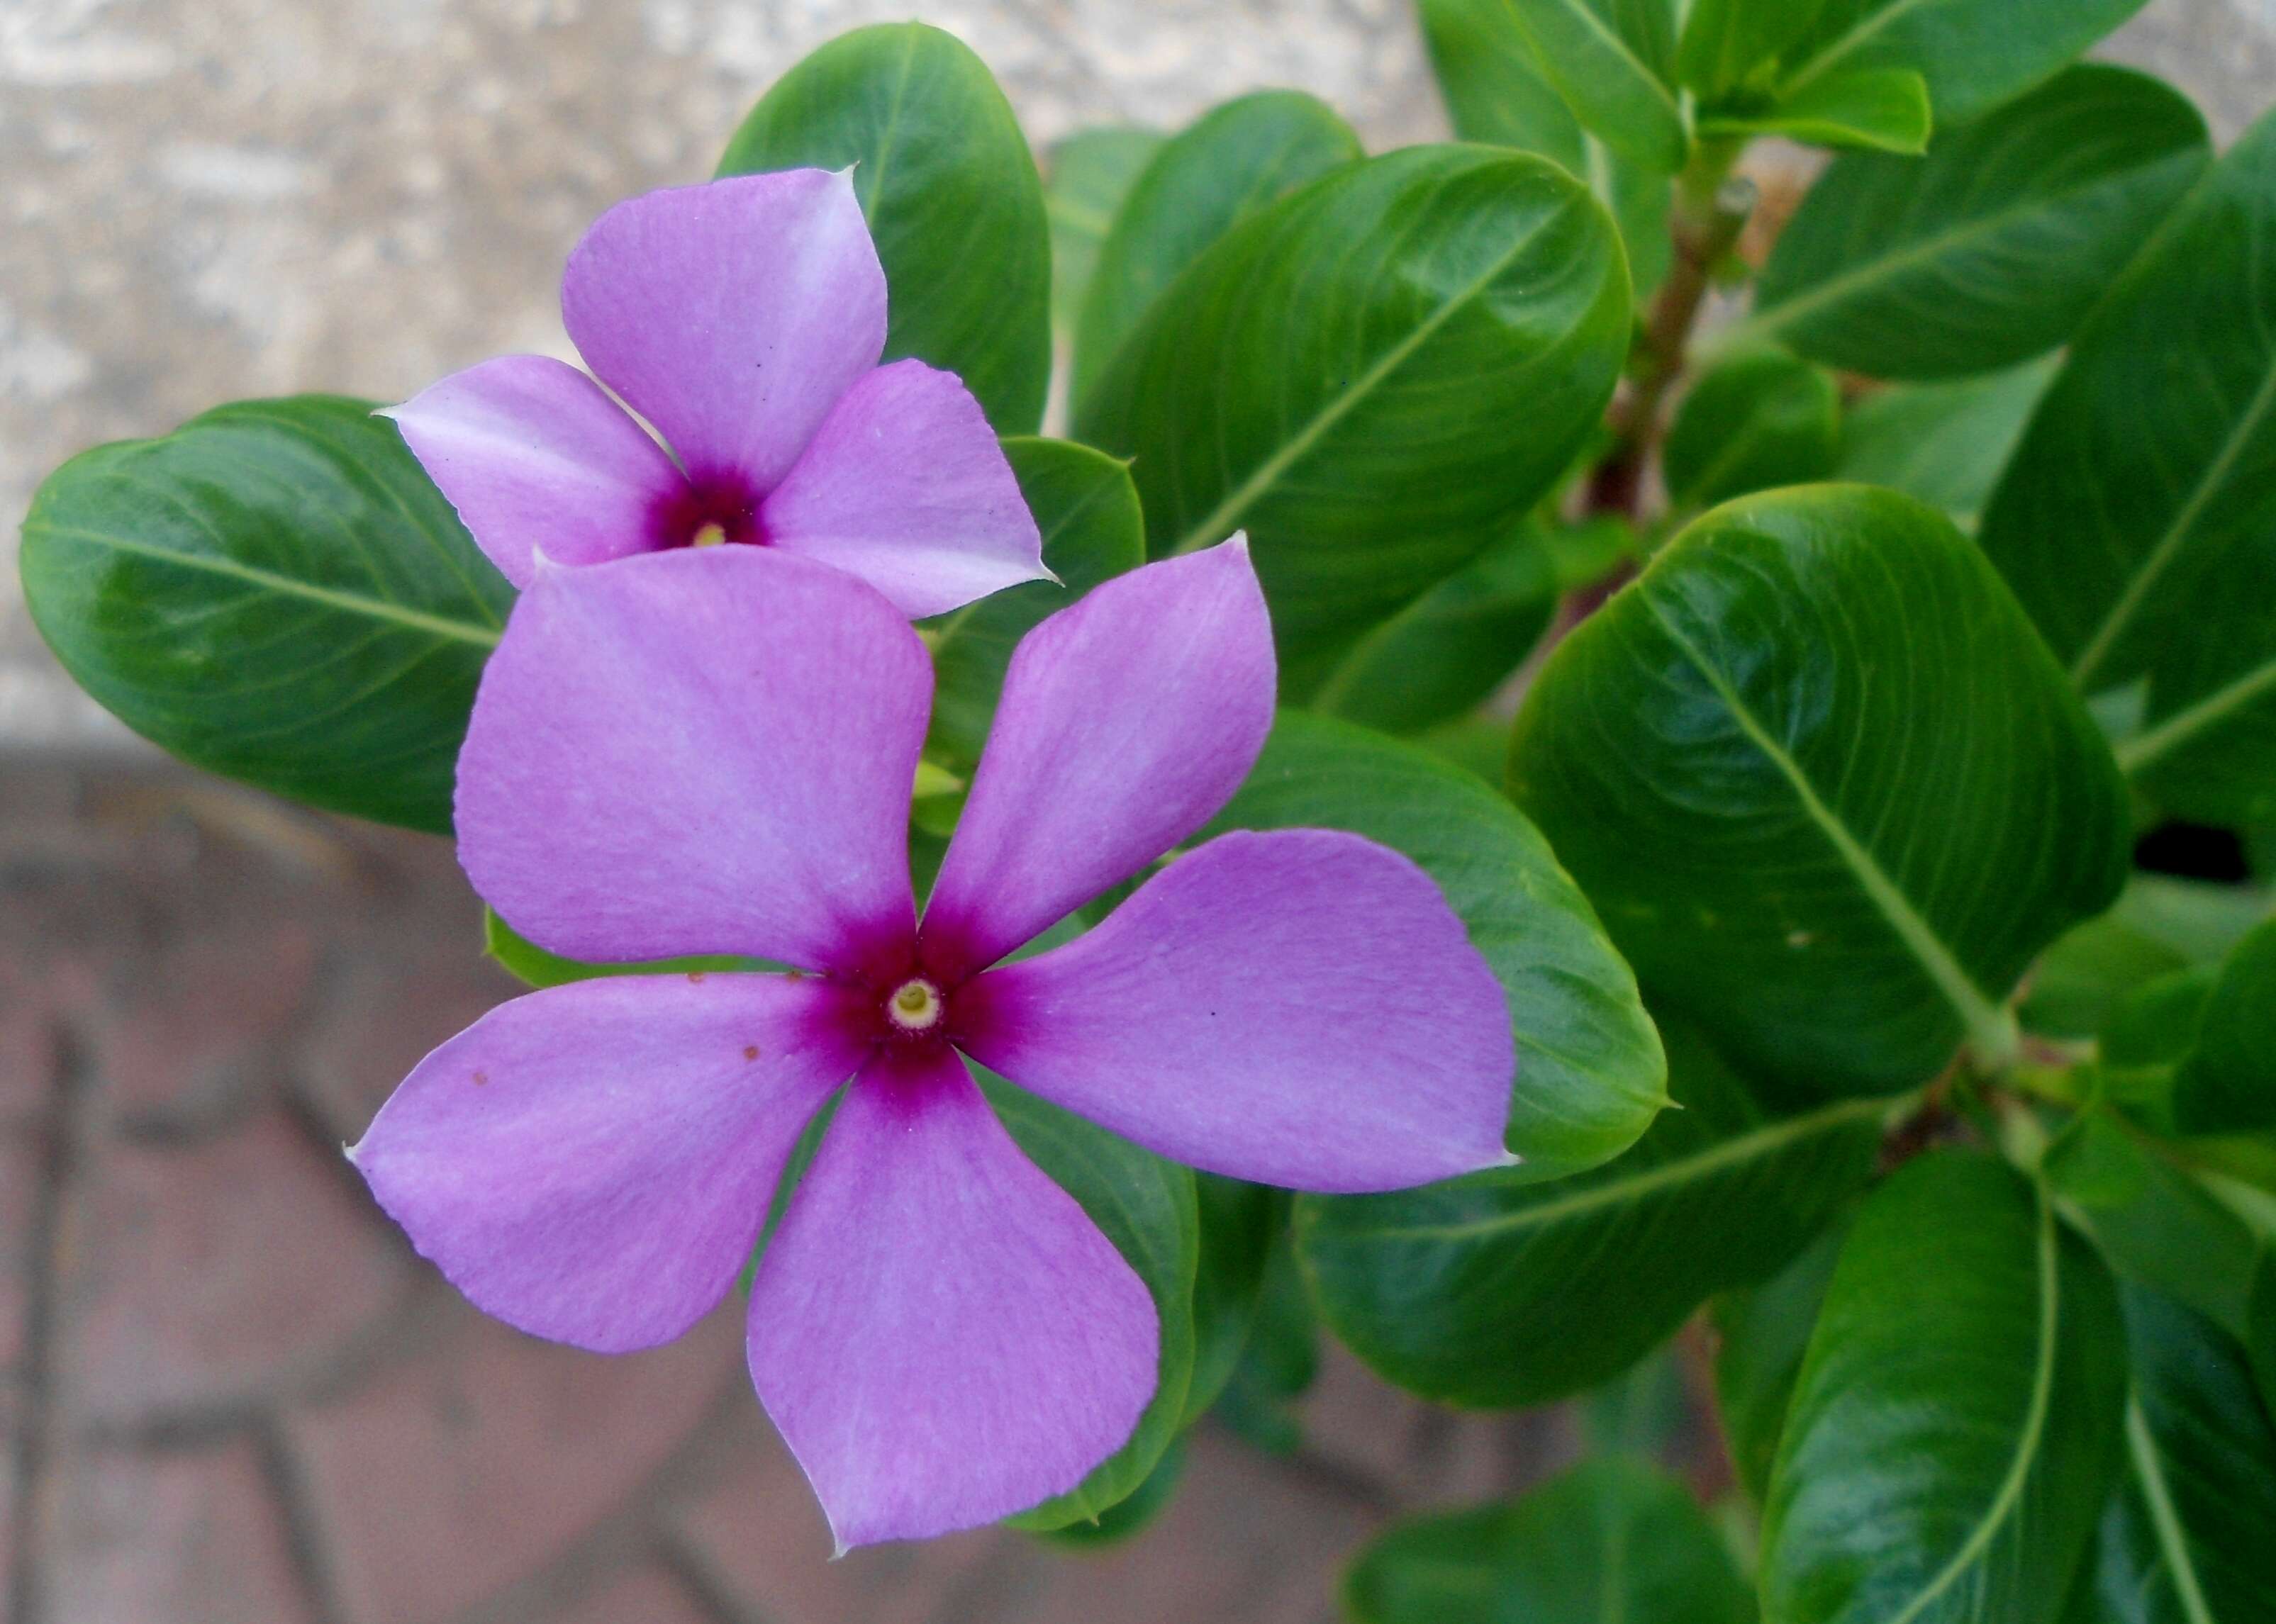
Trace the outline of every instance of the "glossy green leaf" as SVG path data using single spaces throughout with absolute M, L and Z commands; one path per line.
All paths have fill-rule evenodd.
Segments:
M 1561 478 L 1596 426 L 1627 354 L 1630 321 L 1625 267 L 1611 222 L 1582 186 L 1542 159 L 1475 147 L 1418 147 L 1343 169 L 1248 221 L 1195 262 L 1156 304 L 1078 413 L 1079 438 L 1134 458 L 1153 556 L 1190 551 L 1246 528 L 1273 612 L 1286 694 L 1301 698 L 1358 635 L 1460 568 L 1513 525 Z
M 914 357 L 959 374 L 1001 434 L 1033 433 L 1040 422 L 1051 372 L 1051 245 L 1041 178 L 1011 108 L 983 63 L 952 34 L 918 23 L 866 26 L 837 37 L 794 65 L 762 98 L 732 139 L 717 169 L 721 176 L 808 166 L 855 169 L 854 184 L 889 282 L 887 360 Z
M 1756 313 L 1745 328 L 1831 365 L 1893 379 L 1945 378 L 2005 367 L 2063 344 L 2209 162 L 2204 121 L 2184 97 L 2155 79 L 2116 66 L 2079 65 L 1986 118 L 1941 134 L 1923 162 L 1863 153 L 1842 157 L 1818 181 L 1779 238 L 1756 290 Z
M 1089 448 L 1050 438 L 1014 437 L 1005 441 L 1005 450 L 1043 539 L 1043 560 L 1061 582 L 1035 581 L 993 593 L 928 624 L 934 657 L 936 687 L 928 745 L 928 756 L 967 774 L 979 760 L 1013 652 L 1028 631 L 1102 582 L 1144 562 L 1144 519 L 1127 465 Z
M 1986 515 L 1983 540 L 2084 693 L 2142 690 L 2142 729 L 2118 744 L 2119 759 L 2139 786 L 2170 812 L 2204 822 L 2250 826 L 2276 820 L 2276 117 L 2268 117 L 2231 148 L 2110 293 L 2038 412 Z
M 1362 157 L 1359 138 L 1333 110 L 1312 95 L 1291 90 L 1257 92 L 1218 107 L 1163 146 L 1137 180 L 1117 215 L 1100 253 L 1076 331 L 1071 394 L 1077 402 L 1086 397 L 1154 301 L 1179 274 L 1243 220 L 1328 172 Z
M 1938 1152 L 1911 1161 L 1863 1205 L 1839 1257 L 1793 1398 L 1765 1507 L 1761 1583 L 1766 1617 L 1787 1624 L 2050 1624 L 2061 1610 L 2118 1465 L 2125 1373 L 2118 1302 L 2112 1282 L 2083 1243 L 2061 1230 L 2047 1201 L 2004 1164 L 1969 1152 Z
M 71 459 L 42 483 L 24 523 L 20 564 L 27 604 L 50 647 L 81 687 L 136 731 L 188 762 L 322 807 L 435 832 L 449 831 L 454 765 L 481 670 L 514 595 L 385 420 L 365 401 L 305 396 L 223 405 L 161 438 L 106 444 Z
M 2027 1028 L 2066 1039 L 2094 1037 L 2106 1026 L 2127 995 L 2142 985 L 2170 972 L 2220 960 L 2255 926 L 2276 913 L 2276 903 L 2264 890 L 2136 873 L 2112 911 L 2082 925 L 2056 942 L 2038 962 L 2021 1012 Z
M 1753 1624 L 1755 1606 L 1722 1537 L 1680 1484 L 1633 1459 L 1607 1457 L 1588 1461 L 1515 1501 L 1415 1518 L 1387 1530 L 1361 1552 L 1341 1585 L 1344 1613 L 1356 1624 Z
M 488 906 L 483 907 L 484 952 L 505 970 L 533 988 L 542 989 L 590 978 L 631 975 L 685 974 L 699 976 L 711 972 L 766 971 L 781 968 L 763 961 L 732 956 L 701 956 L 653 962 L 599 963 L 573 960 L 541 948 L 520 934 Z
M 1627 967 L 1608 942 L 1589 904 L 1559 867 L 1541 835 L 1504 797 L 1468 773 L 1421 750 L 1345 722 L 1284 711 L 1254 771 L 1210 828 L 1339 827 L 1374 839 L 1409 857 L 1438 882 L 1507 994 L 1520 1061 L 1506 1141 L 1532 1177 L 1550 1177 L 1603 1163 L 1634 1144 L 1665 1103 L 1665 1062 L 1659 1039 Z
M 1052 320 L 1062 334 L 1072 337 L 1101 248 L 1125 196 L 1166 139 L 1157 132 L 1136 127 L 1104 127 L 1077 132 L 1054 146 L 1049 153 L 1045 199 L 1051 250 Z
M 1821 78 L 1797 87 L 1756 112 L 1710 114 L 1702 117 L 1700 126 L 1703 136 L 1784 135 L 1799 141 L 1913 155 L 1927 149 L 1934 122 L 1927 86 L 1920 74 L 1904 69 L 1865 69 Z
M 1785 1265 L 1870 1176 L 1885 1104 L 1849 1099 L 1797 1114 L 1775 1114 L 1693 1035 L 1669 1028 L 1670 1088 L 1678 1108 L 1663 1114 L 1635 1148 L 1606 1167 L 1547 1184 L 1501 1171 L 1379 1196 L 1299 1198 L 1296 1247 L 1324 1317 L 1347 1345 L 1389 1381 L 1437 1401 L 1512 1408 L 1559 1399 L 1611 1379 L 1657 1346 L 1714 1292 L 1759 1283 Z
M 2263 1250 L 2247 1297 L 2247 1311 L 2243 1341 L 2262 1401 L 2272 1418 L 2276 1416 L 2276 1252 Z
M 1736 1477 L 1758 1504 L 1765 1496 L 1787 1409 L 1847 1229 L 1838 1224 L 1826 1230 L 1777 1275 L 1756 1288 L 1727 1294 L 1714 1303 L 1712 1319 L 1717 1334 L 1714 1381 L 1717 1410 Z
M 2187 1175 L 2133 1136 L 2105 1109 L 2081 1112 L 2050 1144 L 2042 1161 L 2045 1180 L 2121 1276 L 2177 1297 L 2242 1337 L 2248 1332 L 2249 1299 L 2258 1265 L 2259 1243 L 2245 1223 Z
M 1485 699 L 1517 668 L 1550 626 L 1560 595 L 1560 583 L 1540 525 L 1529 520 L 1469 564 L 1367 635 L 1313 697 L 1316 708 L 1391 732 L 1413 733 L 1462 714 Z
M 2132 1374 L 2126 1422 L 2126 1474 L 2102 1528 L 2099 1589 L 2108 1613 L 2127 1624 L 2243 1624 L 2276 1616 L 2276 1431 L 2256 1387 L 2244 1349 L 2223 1331 L 2169 1298 L 2134 1288 L 2123 1297 Z
M 1083 1208 L 1148 1286 L 1161 1319 L 1158 1387 L 1131 1439 L 1074 1489 L 1009 1521 L 1013 1526 L 1041 1531 L 1095 1519 L 1144 1486 L 1182 1428 L 1195 1352 L 1193 1304 L 1200 1245 L 1195 1190 L 1191 1173 L 975 1068 L 989 1099 L 1021 1150 Z
M 1674 0 L 1508 0 L 1547 77 L 1583 125 L 1620 154 L 1659 173 L 1672 174 L 1684 166 L 1688 148 L 1688 133 L 1674 85 L 1675 12 Z
M 1761 77 L 1764 69 L 1803 36 L 1825 0 L 1693 0 L 1682 26 L 1676 62 L 1681 82 L 1711 102 Z
M 2032 413 L 2054 376 L 2060 359 L 2051 356 L 2009 370 L 1951 382 L 1900 386 L 1879 391 L 1850 408 L 1845 419 L 1840 478 L 1898 489 L 1946 512 L 1962 530 L 1972 533 Z
M 1641 304 L 1664 280 L 1672 255 L 1669 223 L 1671 189 L 1666 175 L 1622 157 L 1585 131 L 1546 76 L 1508 0 L 1422 0 L 1420 7 L 1426 42 L 1456 135 L 1463 140 L 1512 147 L 1547 157 L 1588 184 L 1618 223 L 1628 254 L 1635 298 Z
M 1702 374 L 1686 395 L 1664 445 L 1664 469 L 1670 496 L 1681 507 L 1702 507 L 1771 487 L 1824 480 L 1832 472 L 1840 446 L 1840 402 L 1834 378 L 1819 367 L 1780 351 L 1768 351 L 1734 357 Z
M 1951 126 L 1976 117 L 2052 75 L 2140 9 L 2146 0 L 1825 0 L 1805 37 L 1785 54 L 1781 86 L 1790 94 L 1827 77 L 1878 68 L 1914 71 L 1924 76 L 1938 124 Z
M 1818 1095 L 1896 1092 L 1938 1073 L 1965 1035 L 1994 1055 L 2013 1046 L 2006 996 L 2040 948 L 2113 900 L 2127 872 L 2129 812 L 2107 749 L 2014 601 L 1975 548 L 1943 518 L 1906 497 L 1863 487 L 1827 486 L 1749 498 L 1707 514 L 1662 551 L 1640 578 L 1562 642 L 1537 678 L 1514 732 L 1510 782 L 1646 984 L 1749 1074 Z

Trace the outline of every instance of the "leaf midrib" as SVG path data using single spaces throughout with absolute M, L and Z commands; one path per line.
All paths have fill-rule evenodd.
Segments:
M 2139 613 L 2155 585 L 2185 546 L 2195 525 L 2228 478 L 2247 445 L 2276 404 L 2276 351 L 2272 351 L 2259 386 L 2220 450 L 2128 584 L 2070 668 L 2075 685 L 2083 691 L 2133 618 Z
M 1804 813 L 1820 830 L 1870 902 L 1961 1016 L 1973 1043 L 1992 1054 L 2004 1053 L 2012 1039 L 2014 1018 L 1980 988 L 1868 850 L 1825 804 L 1799 765 L 1748 707 L 1740 693 L 1667 616 L 1659 604 L 1646 593 L 1640 599 L 1663 632 L 1706 681 L 1753 744 L 1789 783 Z
M 1582 0 L 1553 0 L 1553 4 L 1576 19 L 1615 54 L 1643 84 L 1680 125 L 1681 108 L 1664 82 L 1635 52 L 1625 39 Z
M 2098 188 L 2139 177 L 2143 170 L 2170 161 L 2174 155 L 2168 152 L 2151 163 L 2113 173 L 2105 172 L 1948 228 L 1889 255 L 1863 262 L 1780 303 L 1769 306 L 1738 325 L 1718 348 L 1734 347 L 1741 339 L 1774 334 L 1824 307 L 1855 295 L 1860 289 L 1871 290 L 1876 283 L 1898 278 L 1921 263 L 1983 237 L 2002 231 L 2033 215 L 2057 208 Z
M 1928 0 L 1895 0 L 1840 36 L 1798 68 L 1780 87 L 1780 98 L 1789 97 L 1796 90 L 1815 80 L 1841 59 L 1924 4 Z
M 1577 1190 L 1554 1199 L 1514 1212 L 1455 1224 L 1411 1226 L 1372 1230 L 1350 1238 L 1362 1242 L 1473 1240 L 1559 1223 L 1605 1207 L 1618 1205 L 1665 1189 L 1706 1179 L 1758 1158 L 1766 1158 L 1794 1144 L 1857 1121 L 1878 1118 L 1902 1107 L 1903 1099 L 1869 1098 L 1840 1100 L 1803 1114 L 1760 1127 L 1720 1141 L 1703 1151 L 1663 1162 L 1648 1169 Z
M 1486 271 L 1459 290 L 1315 414 L 1309 421 L 1261 465 L 1198 524 L 1189 528 L 1169 550 L 1172 555 L 1189 553 L 1232 533 L 1248 509 L 1377 387 L 1422 348 L 1460 309 L 1464 309 L 1574 208 L 1572 200 L 1559 204 L 1490 265 Z
M 337 591 L 229 559 L 156 548 L 87 528 L 31 520 L 24 526 L 27 537 L 35 533 L 81 540 L 184 569 L 240 580 L 285 595 L 303 598 L 349 614 L 398 624 L 406 628 L 489 649 L 496 646 L 501 634 L 495 629 L 458 622 L 376 599 Z
M 2130 776 L 2150 767 L 2204 730 L 2267 694 L 2276 694 L 2276 659 L 2270 659 L 2132 738 L 2120 742 L 2113 748 L 2122 770 Z
M 2035 1190 L 2037 1228 L 2036 1258 L 2040 1285 L 2039 1333 L 2033 1371 L 2033 1384 L 2022 1431 L 2007 1472 L 1980 1521 L 1945 1567 L 1887 1624 L 1913 1624 L 1990 1546 L 2019 1503 L 2037 1456 L 2051 1407 L 2060 1328 L 2059 1241 L 2052 1206 L 2043 1189 Z
M 2217 1624 L 2204 1596 L 2202 1583 L 2173 1499 L 2158 1449 L 2136 1393 L 2128 1395 L 2125 1418 L 2125 1430 L 2128 1450 L 2161 1551 L 2171 1572 L 2174 1590 L 2189 1624 Z

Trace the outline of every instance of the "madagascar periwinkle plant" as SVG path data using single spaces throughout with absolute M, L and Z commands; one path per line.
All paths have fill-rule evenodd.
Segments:
M 845 1546 L 1000 1521 L 1086 1539 L 1131 1531 L 1173 1491 L 1180 1436 L 1207 1413 L 1281 1448 L 1320 1333 L 1412 1394 L 1461 1407 L 1529 1407 L 1643 1379 L 1669 1343 L 1711 1379 L 1729 1472 L 1713 1507 L 1620 1442 L 1521 1499 L 1394 1525 L 1354 1560 L 1342 1604 L 1368 1624 L 1632 1620 L 1672 1624 L 2235 1624 L 2276 1609 L 2276 118 L 2217 154 L 2191 104 L 2146 74 L 2075 60 L 2142 0 L 1422 0 L 1421 19 L 1460 140 L 1371 155 L 1329 107 L 1294 91 L 1243 96 L 1178 132 L 1085 131 L 1036 163 L 986 68 L 950 35 L 914 24 L 848 34 L 788 72 L 731 139 L 717 178 L 618 204 L 568 258 L 562 313 L 581 360 L 486 360 L 393 405 L 317 396 L 222 405 L 161 438 L 91 449 L 47 480 L 25 525 L 21 570 L 37 623 L 87 691 L 180 758 L 308 804 L 455 836 L 498 959 L 534 986 L 424 1060 L 348 1152 L 378 1202 L 476 1305 L 523 1330 L 606 1353 L 663 1342 L 742 1291 L 754 1384 Z M 1797 203 L 1757 201 L 1756 141 L 1836 148 Z M 1066 433 L 1041 438 L 1057 343 Z

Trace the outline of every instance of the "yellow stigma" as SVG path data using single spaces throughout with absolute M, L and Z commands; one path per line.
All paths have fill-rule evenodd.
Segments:
M 705 523 L 696 529 L 690 540 L 690 545 L 698 548 L 719 545 L 726 541 L 726 533 L 724 525 L 716 520 Z
M 912 978 L 896 990 L 889 1002 L 889 1011 L 895 1023 L 906 1031 L 922 1032 L 931 1029 L 941 1018 L 942 1001 L 938 990 L 930 983 L 922 978 Z

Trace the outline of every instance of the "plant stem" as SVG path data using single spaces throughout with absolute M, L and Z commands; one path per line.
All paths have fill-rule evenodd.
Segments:
M 1691 333 L 1711 283 L 1713 270 L 1731 251 L 1756 202 L 1754 184 L 1730 172 L 1741 149 L 1736 143 L 1703 142 L 1676 184 L 1672 221 L 1673 254 L 1671 268 L 1647 318 L 1631 387 L 1612 409 L 1614 445 L 1590 479 L 1589 510 L 1639 517 L 1647 471 L 1658 444 L 1666 397 L 1685 371 Z

